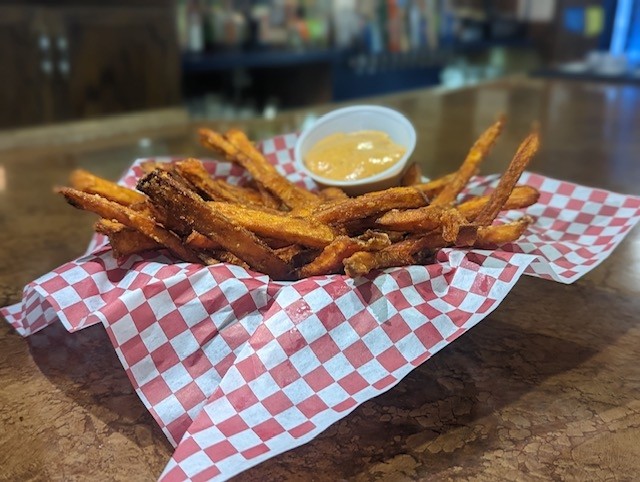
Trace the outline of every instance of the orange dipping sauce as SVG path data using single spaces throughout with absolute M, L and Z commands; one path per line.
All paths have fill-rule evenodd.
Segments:
M 338 133 L 328 136 L 317 143 L 308 151 L 304 159 L 306 166 L 317 175 L 333 180 L 344 181 L 356 180 L 371 177 L 388 169 L 402 158 L 406 151 L 404 147 L 395 143 L 385 132 L 370 130 L 363 130 L 350 133 Z

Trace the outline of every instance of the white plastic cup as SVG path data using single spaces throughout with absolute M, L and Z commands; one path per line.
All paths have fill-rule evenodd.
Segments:
M 367 192 L 379 190 L 398 185 L 407 163 L 415 148 L 416 140 L 416 132 L 411 122 L 402 113 L 386 107 L 367 105 L 360 105 L 335 110 L 321 117 L 312 125 L 303 131 L 295 146 L 294 152 L 297 169 L 311 177 L 321 187 L 337 187 L 343 189 L 349 196 L 357 195 Z M 392 140 L 405 148 L 405 153 L 397 162 L 381 173 L 362 179 L 346 181 L 341 181 L 325 178 L 309 170 L 304 161 L 307 152 L 320 140 L 332 134 L 339 133 L 350 133 L 363 130 L 375 130 L 387 133 Z

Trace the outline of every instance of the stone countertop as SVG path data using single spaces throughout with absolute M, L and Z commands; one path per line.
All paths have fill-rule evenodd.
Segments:
M 306 445 L 273 458 L 236 477 L 240 481 L 285 480 L 536 480 L 632 480 L 640 471 L 640 229 L 635 229 L 607 261 L 572 286 L 523 276 L 499 308 L 476 327 L 415 370 L 389 392 L 367 402 Z M 70 334 L 58 323 L 26 339 L 17 336 L 5 322 L 0 327 L 0 480 L 156 480 L 173 451 L 132 388 L 101 325 Z M 630 194 L 640 194 L 640 87 L 517 78 L 454 91 L 425 90 L 369 100 L 401 110 L 415 123 L 419 139 L 414 157 L 429 176 L 437 176 L 456 168 L 477 135 L 502 111 L 508 116 L 508 127 L 482 170 L 487 173 L 501 170 L 534 121 L 540 121 L 543 147 L 530 169 L 547 175 Z M 20 301 L 23 284 L 84 252 L 95 216 L 72 209 L 52 193 L 51 186 L 65 183 L 70 170 L 80 167 L 115 180 L 136 157 L 168 154 L 206 156 L 195 140 L 196 125 L 187 121 L 66 143 L 57 139 L 0 151 L 0 306 Z M 257 120 L 238 123 L 254 140 L 297 129 L 307 115 L 323 113 L 332 106 L 282 114 L 273 121 Z

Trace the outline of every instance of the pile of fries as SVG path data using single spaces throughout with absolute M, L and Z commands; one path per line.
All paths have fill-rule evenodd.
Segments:
M 458 196 L 488 153 L 500 134 L 504 121 L 500 119 L 482 134 L 472 147 L 458 171 L 424 184 L 418 166 L 414 164 L 407 171 L 400 186 L 351 198 L 335 187 L 313 192 L 294 184 L 278 173 L 243 132 L 234 129 L 222 134 L 204 128 L 200 132 L 201 142 L 228 160 L 243 167 L 253 177 L 249 185 L 240 186 L 212 178 L 199 160 L 189 159 L 170 164 L 151 163 L 144 166 L 146 173 L 133 190 L 77 169 L 71 176 L 71 186 L 57 189 L 72 206 L 98 214 L 101 218 L 95 225 L 95 230 L 108 236 L 114 255 L 119 258 L 147 250 L 166 249 L 175 257 L 183 261 L 210 265 L 221 262 L 232 263 L 267 274 L 274 280 L 293 280 L 319 275 L 344 273 L 352 277 L 362 276 L 375 269 L 427 263 L 438 249 L 452 246 L 489 248 L 518 239 L 533 220 L 527 216 L 507 224 L 491 225 L 501 210 L 524 208 L 536 202 L 540 194 L 532 187 L 515 185 L 540 144 L 537 132 L 533 132 L 523 141 L 495 189 L 489 194 L 456 203 Z

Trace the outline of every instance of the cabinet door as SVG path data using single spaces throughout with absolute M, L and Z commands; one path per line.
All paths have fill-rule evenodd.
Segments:
M 44 27 L 40 13 L 37 9 L 21 6 L 0 6 L 0 128 L 6 128 L 37 124 L 50 119 L 52 114 L 52 103 L 50 95 L 50 81 L 53 74 L 53 62 L 50 39 Z
M 166 7 L 72 7 L 56 9 L 59 23 L 55 45 L 58 58 L 58 72 L 66 81 L 61 84 L 65 101 L 63 116 L 71 118 L 91 117 L 106 114 L 153 108 L 176 104 L 180 102 L 179 71 L 179 54 L 172 8 L 168 2 Z

